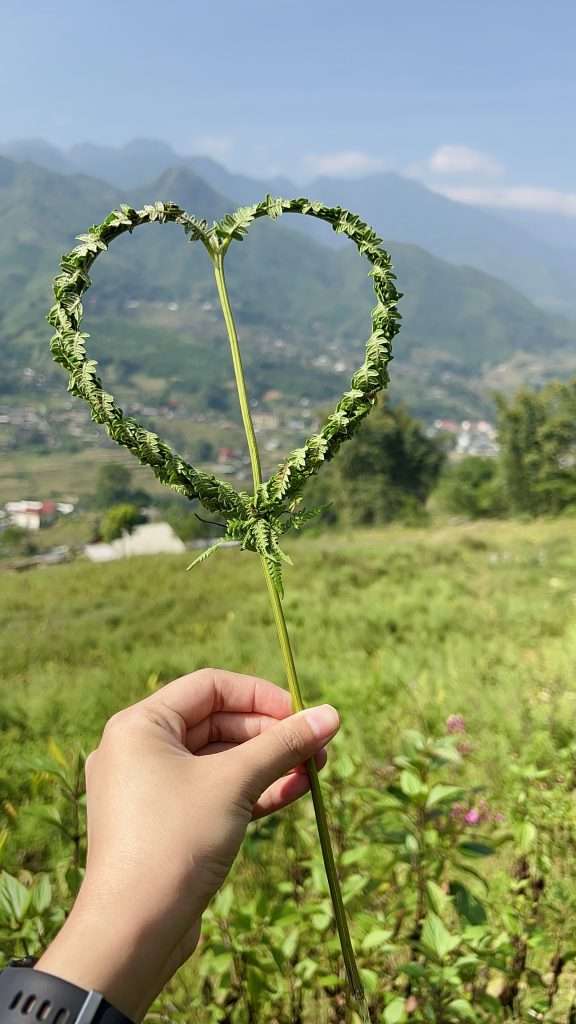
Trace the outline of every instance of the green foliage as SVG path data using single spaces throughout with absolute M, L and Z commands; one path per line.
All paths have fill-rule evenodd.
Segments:
M 556 514 L 576 505 L 576 379 L 566 384 L 555 382 L 539 391 L 522 390 L 512 400 L 497 395 L 499 440 L 502 448 L 502 469 L 508 504 L 512 512 L 531 515 Z
M 477 519 L 502 515 L 506 513 L 506 501 L 498 461 L 492 458 L 467 456 L 447 466 L 442 476 L 436 495 L 440 507 L 452 515 L 464 516 L 471 519 Z
M 576 744 L 573 673 L 576 646 L 572 615 L 576 564 L 570 521 L 552 523 L 506 524 L 496 522 L 438 531 L 398 528 L 301 540 L 285 606 L 290 624 L 307 624 L 298 637 L 304 680 L 313 702 L 331 699 L 343 714 L 344 734 L 330 754 L 327 788 L 332 835 L 347 908 L 354 917 L 356 954 L 375 1020 L 422 1024 L 464 1021 L 572 1024 L 573 955 Z M 85 840 L 80 748 L 92 749 L 107 716 L 171 678 L 215 660 L 277 679 L 280 671 L 256 560 L 232 549 L 192 578 L 183 574 L 188 555 L 95 566 L 80 563 L 4 579 L 0 652 L 4 680 L 0 690 L 0 835 L 0 867 L 26 889 L 51 884 L 51 906 L 40 910 L 16 887 L 27 914 L 20 920 L 0 909 L 0 947 L 4 956 L 38 952 L 55 932 L 79 882 Z M 206 917 L 201 950 L 170 984 L 153 1011 L 179 1024 L 275 1020 L 282 1024 L 337 1024 L 345 1019 L 345 984 L 330 924 L 330 907 L 308 800 L 251 828 L 242 859 Z M 29 621 L 40 621 L 50 612 L 50 629 L 30 634 Z
M 110 462 L 100 466 L 97 476 L 94 503 L 98 508 L 108 508 L 113 505 L 124 503 L 141 504 L 148 499 L 148 495 L 143 491 L 134 489 L 132 485 L 132 474 L 127 467 L 117 462 Z
M 419 423 L 402 407 L 380 402 L 373 414 L 363 425 L 358 434 L 319 480 L 314 497 L 321 505 L 328 505 L 325 519 L 343 525 L 371 525 L 390 521 L 394 519 L 414 520 L 423 514 L 426 501 L 436 482 L 444 459 L 443 451 L 436 441 L 427 437 Z
M 131 475 L 127 467 L 116 463 L 109 463 L 100 467 L 97 480 L 97 494 L 99 499 L 104 507 L 126 500 L 130 495 Z
M 136 506 L 126 503 L 113 506 L 107 510 L 100 523 L 99 531 L 103 541 L 110 542 L 119 538 L 126 533 L 131 533 L 134 528 L 143 521 L 142 516 Z
M 8 557 L 32 555 L 36 552 L 36 548 L 35 543 L 29 531 L 16 526 L 8 526 L 0 532 L 0 557 Z

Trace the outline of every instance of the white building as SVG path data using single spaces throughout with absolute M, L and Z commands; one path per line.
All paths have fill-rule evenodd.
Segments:
M 95 562 L 106 562 L 128 557 L 166 553 L 183 553 L 186 549 L 185 545 L 168 523 L 161 522 L 144 524 L 136 527 L 131 534 L 125 533 L 121 537 L 109 543 L 100 543 L 85 545 L 84 552 L 89 560 Z
M 57 505 L 52 501 L 34 501 L 24 500 L 6 503 L 5 508 L 12 525 L 29 530 L 38 530 L 42 527 L 50 525 L 57 516 Z

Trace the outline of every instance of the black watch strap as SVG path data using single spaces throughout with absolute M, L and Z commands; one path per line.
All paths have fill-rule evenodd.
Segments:
M 117 1010 L 98 992 L 85 990 L 64 980 L 28 966 L 16 966 L 10 965 L 0 973 L 0 1024 L 35 1024 L 39 1022 L 46 1024 L 134 1024 L 124 1014 Z

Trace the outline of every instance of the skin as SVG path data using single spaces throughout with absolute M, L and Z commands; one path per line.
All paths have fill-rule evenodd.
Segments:
M 99 746 L 87 760 L 88 851 L 85 880 L 65 925 L 37 964 L 38 969 L 100 993 L 134 1021 L 140 1021 L 158 993 L 198 945 L 202 913 L 224 881 L 237 854 L 250 821 L 280 809 L 302 796 L 310 788 L 304 762 L 313 756 L 320 768 L 326 761 L 325 746 L 339 729 L 338 713 L 328 704 L 292 715 L 289 693 L 267 681 L 221 670 L 205 669 L 177 679 L 146 699 L 116 714 L 106 725 Z

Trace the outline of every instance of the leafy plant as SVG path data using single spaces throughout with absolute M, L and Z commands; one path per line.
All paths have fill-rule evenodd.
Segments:
M 574 1024 L 576 1017 L 575 898 L 576 758 L 573 669 L 576 652 L 573 606 L 576 559 L 570 522 L 478 524 L 471 539 L 469 526 L 414 531 L 395 526 L 337 537 L 306 535 L 286 593 L 285 609 L 297 628 L 304 683 L 316 702 L 332 698 L 349 724 L 326 768 L 325 799 L 346 911 L 353 919 L 357 965 L 370 1002 L 373 1024 L 396 1019 L 405 1024 L 436 1024 L 459 1013 L 482 1024 Z M 0 931 L 2 955 L 38 954 L 52 937 L 53 920 L 68 907 L 79 879 L 73 861 L 84 859 L 83 809 L 64 793 L 53 770 L 61 772 L 75 791 L 78 746 L 93 749 L 105 718 L 120 706 L 209 658 L 215 648 L 246 672 L 277 664 L 258 560 L 230 550 L 204 572 L 201 602 L 191 623 L 183 557 L 113 563 L 104 571 L 84 562 L 31 575 L 7 574 L 3 582 L 2 666 L 5 682 L 0 701 L 0 867 L 27 887 L 35 875 L 50 876 L 53 912 L 43 911 L 44 932 L 14 941 L 15 931 Z M 176 976 L 149 1013 L 150 1024 L 260 1024 L 359 1024 L 347 1001 L 338 940 L 331 932 L 331 911 L 311 803 L 303 800 L 282 814 L 254 823 L 225 888 L 205 916 L 200 952 Z M 456 944 L 440 963 L 432 946 L 416 937 L 419 874 L 426 880 L 425 915 L 435 914 Z M 422 813 L 423 793 L 399 799 L 404 771 L 447 798 Z M 47 618 L 51 628 L 30 633 L 29 623 Z M 459 882 L 474 899 L 461 902 Z M 56 810 L 66 832 L 52 822 Z M 410 853 L 415 838 L 422 856 Z
M 102 538 L 105 542 L 109 542 L 121 537 L 125 533 L 131 533 L 135 527 L 143 521 L 143 518 L 136 506 L 128 503 L 113 506 L 105 513 L 100 523 L 100 533 Z
M 149 465 L 160 480 L 191 499 L 198 498 L 209 511 L 218 513 L 225 522 L 225 535 L 191 564 L 207 559 L 226 539 L 240 541 L 243 548 L 260 555 L 295 711 L 304 705 L 281 601 L 283 594 L 282 565 L 290 560 L 280 546 L 280 537 L 292 528 L 298 529 L 315 514 L 300 505 L 305 480 L 317 473 L 322 463 L 334 457 L 343 442 L 353 435 L 374 404 L 376 394 L 387 384 L 392 341 L 399 328 L 398 297 L 389 257 L 375 232 L 350 211 L 303 199 L 286 200 L 268 195 L 261 203 L 241 208 L 210 226 L 172 203 L 157 202 L 137 211 L 126 205 L 111 212 L 104 222 L 78 237 L 79 244 L 62 258 L 61 271 L 54 284 L 55 303 L 48 316 L 56 331 L 52 341 L 53 356 L 69 373 L 69 391 L 89 402 L 94 420 L 105 425 L 112 438 L 132 451 L 142 463 Z M 149 222 L 180 224 L 191 242 L 202 242 L 210 258 L 229 339 L 241 414 L 249 450 L 254 490 L 250 496 L 193 467 L 154 434 L 123 413 L 96 373 L 96 362 L 86 356 L 86 334 L 81 331 L 82 297 L 90 285 L 89 270 L 96 259 L 117 236 Z M 377 302 L 372 312 L 372 332 L 367 342 L 364 362 L 352 377 L 351 384 L 318 433 L 311 436 L 302 447 L 291 453 L 267 482 L 262 479 L 260 457 L 249 405 L 238 338 L 224 274 L 224 258 L 232 241 L 242 241 L 253 221 L 264 216 L 274 219 L 285 213 L 303 214 L 328 222 L 336 232 L 347 235 L 372 265 L 371 275 Z M 315 763 L 307 764 L 322 853 L 349 984 L 366 1020 L 368 1014 L 362 981 L 356 964 L 331 844 L 325 809 Z

